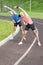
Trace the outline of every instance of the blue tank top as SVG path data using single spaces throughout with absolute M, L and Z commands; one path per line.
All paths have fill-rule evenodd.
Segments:
M 19 14 L 14 14 L 13 13 L 12 18 L 15 22 L 18 22 L 20 19 L 18 15 Z

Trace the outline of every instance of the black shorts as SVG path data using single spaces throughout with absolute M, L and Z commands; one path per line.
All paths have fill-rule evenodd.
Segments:
M 33 24 L 35 23 L 26 25 L 25 30 L 29 30 L 30 29 L 35 30 L 36 28 L 37 27 Z
M 17 27 L 18 24 L 21 28 L 22 24 L 21 21 L 17 23 L 13 23 L 15 24 L 13 25 Z

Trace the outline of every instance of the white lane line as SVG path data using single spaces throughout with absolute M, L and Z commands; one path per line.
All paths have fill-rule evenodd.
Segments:
M 18 65 L 23 59 L 29 52 L 32 48 L 34 45 L 36 41 L 36 38 L 35 38 L 30 46 L 24 54 L 14 63 L 14 65 Z
M 0 41 L 0 47 L 6 43 L 8 41 L 9 41 L 12 36 L 12 34 L 10 35 L 6 38 L 4 40 Z M 19 25 L 18 27 L 17 25 L 16 31 L 14 33 L 14 37 L 19 33 L 20 29 Z
M 0 41 L 0 47 L 6 43 L 12 35 L 13 34 L 10 35 L 6 38 L 4 40 Z

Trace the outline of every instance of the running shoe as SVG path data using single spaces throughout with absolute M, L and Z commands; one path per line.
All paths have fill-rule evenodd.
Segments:
M 20 42 L 17 44 L 20 45 L 24 43 Z
M 38 45 L 41 46 L 41 44 L 42 43 L 38 42 Z

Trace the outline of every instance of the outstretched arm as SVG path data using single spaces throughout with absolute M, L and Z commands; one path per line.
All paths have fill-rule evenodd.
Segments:
M 28 16 L 29 16 L 24 9 L 18 6 L 14 6 L 14 8 L 20 9 L 22 12 Z
M 12 9 L 9 7 L 5 5 L 4 7 L 8 9 L 14 13 L 16 14 L 16 12 Z
M 19 8 L 22 12 L 28 16 L 29 16 L 23 8 L 19 7 Z

